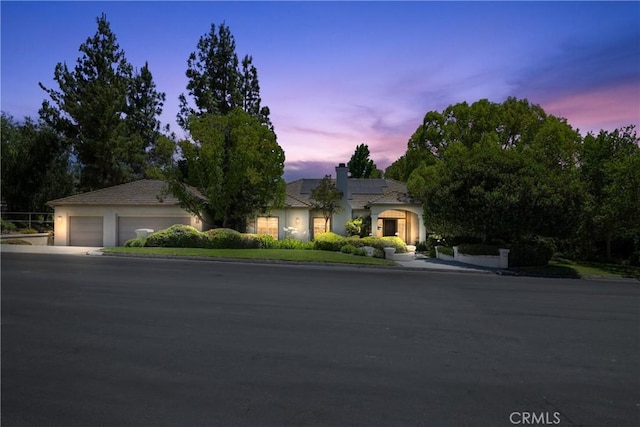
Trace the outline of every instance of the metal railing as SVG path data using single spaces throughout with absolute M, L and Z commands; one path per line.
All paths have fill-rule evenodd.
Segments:
M 24 228 L 53 229 L 54 225 L 54 214 L 51 212 L 6 212 L 0 212 L 0 216 L 3 221 L 7 221 L 12 223 L 19 228 Z

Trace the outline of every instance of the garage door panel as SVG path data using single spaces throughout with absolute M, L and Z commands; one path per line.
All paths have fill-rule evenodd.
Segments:
M 99 247 L 103 246 L 103 217 L 81 216 L 69 216 L 69 246 L 82 246 Z
M 190 225 L 191 221 L 190 217 L 126 217 L 118 217 L 118 245 L 122 246 L 126 241 L 136 237 L 135 230 L 144 228 L 156 231 L 170 227 L 171 225 L 178 224 Z

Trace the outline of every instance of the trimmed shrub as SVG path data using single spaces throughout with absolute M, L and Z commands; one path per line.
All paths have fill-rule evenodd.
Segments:
M 340 250 L 340 252 L 347 254 L 355 254 L 355 253 L 358 248 L 355 247 L 355 246 L 348 244 L 344 244 Z
M 540 266 L 547 265 L 554 252 L 553 246 L 545 241 L 537 241 L 533 242 L 523 242 L 514 244 L 509 247 L 510 251 L 509 256 L 509 267 Z
M 206 247 L 207 242 L 206 235 L 200 232 L 193 227 L 180 224 L 176 224 L 166 229 L 158 231 L 149 235 L 146 240 L 145 246 L 150 247 L 173 247 L 196 248 Z
M 314 248 L 318 250 L 333 251 L 340 251 L 341 247 L 346 244 L 346 239 L 342 236 L 339 235 L 332 232 L 325 232 L 317 235 L 314 240 Z
M 11 222 L 7 220 L 1 218 L 0 223 L 0 228 L 2 233 L 10 233 L 16 231 L 17 227 Z
M 249 240 L 246 244 L 249 248 L 272 249 L 276 247 L 278 241 L 270 235 L 256 234 L 244 234 L 242 238 Z
M 392 247 L 396 249 L 396 253 L 407 253 L 406 245 L 403 240 L 398 237 L 379 237 L 369 236 L 361 239 L 363 246 L 371 246 L 382 251 L 384 247 Z
M 39 233 L 38 230 L 31 228 L 24 228 L 17 231 L 21 234 L 34 234 Z
M 146 238 L 133 238 L 128 240 L 127 240 L 124 245 L 126 247 L 144 247 L 146 242 Z
M 454 256 L 454 251 L 452 247 L 442 246 L 441 246 L 438 248 L 438 252 L 445 255 Z
M 1 244 L 18 245 L 32 245 L 32 243 L 24 240 L 18 239 L 5 239 L 0 241 Z
M 275 240 L 274 248 L 279 249 L 304 250 L 313 249 L 314 245 L 313 242 L 305 242 L 295 239 L 291 238 L 287 238 L 283 240 Z
M 246 248 L 246 245 L 251 245 L 251 238 L 243 238 L 243 235 L 239 232 L 235 230 L 227 228 L 218 228 L 209 230 L 204 233 L 206 237 L 206 247 L 213 249 L 239 249 Z
M 463 244 L 479 244 L 483 242 L 481 238 L 474 236 L 456 236 L 452 237 L 448 237 L 446 240 L 446 246 L 459 246 Z
M 353 255 L 357 256 L 361 256 L 366 257 L 367 255 L 367 254 L 366 250 L 360 247 L 356 247 L 354 252 Z
M 416 248 L 416 252 L 420 253 L 424 253 L 429 252 L 430 249 L 426 242 L 416 242 L 415 246 Z
M 366 246 L 363 240 L 358 236 L 352 236 L 346 238 L 346 243 L 355 247 L 358 248 L 365 246 Z
M 484 255 L 495 256 L 499 255 L 499 247 L 497 246 L 485 244 L 461 244 L 458 248 L 459 253 L 470 255 Z

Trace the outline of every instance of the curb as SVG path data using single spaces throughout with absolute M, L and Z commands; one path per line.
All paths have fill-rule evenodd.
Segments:
M 392 271 L 404 271 L 427 272 L 477 274 L 491 274 L 491 271 L 473 270 L 457 270 L 416 267 L 408 267 L 397 264 L 393 266 L 339 263 L 327 262 L 322 263 L 318 262 L 314 262 L 277 260 L 266 260 L 231 258 L 207 257 L 154 254 L 126 254 L 102 252 L 99 254 L 93 254 L 87 253 L 87 255 L 99 255 L 111 257 L 130 258 L 167 259 L 183 260 L 217 262 L 259 264 L 304 266 L 323 267 L 338 267 L 362 269 L 368 268 L 377 269 L 382 269 Z

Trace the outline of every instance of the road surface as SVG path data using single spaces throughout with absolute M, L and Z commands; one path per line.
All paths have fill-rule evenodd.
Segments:
M 637 283 L 542 279 L 349 267 L 320 267 L 58 255 L 2 254 L 2 426 L 284 426 L 523 425 L 532 420 L 551 425 L 635 426 L 640 422 L 640 288 Z

